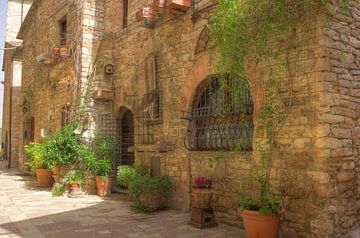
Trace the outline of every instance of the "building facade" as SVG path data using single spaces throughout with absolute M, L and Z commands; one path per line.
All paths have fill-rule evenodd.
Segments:
M 259 151 L 255 143 L 264 136 L 257 120 L 266 100 L 264 85 L 255 83 L 261 72 L 266 71 L 266 65 L 249 65 L 249 84 L 246 88 L 245 99 L 248 128 L 243 127 L 230 92 L 222 92 L 208 44 L 209 39 L 208 20 L 216 6 L 216 2 L 205 0 L 192 1 L 191 7 L 176 7 L 170 11 L 161 7 L 162 2 L 116 0 L 48 1 L 35 0 L 17 36 L 23 40 L 22 61 L 22 98 L 20 118 L 19 157 L 20 166 L 26 161 L 22 147 L 32 140 L 41 140 L 50 136 L 81 111 L 83 136 L 91 138 L 99 131 L 112 138 L 119 138 L 120 144 L 113 166 L 135 163 L 148 168 L 153 175 L 168 175 L 173 179 L 174 189 L 168 206 L 183 211 L 189 211 L 191 204 L 191 180 L 200 175 L 211 175 L 214 180 L 214 208 L 218 221 L 240 226 L 242 221 L 237 211 L 239 199 L 238 194 L 242 178 L 249 173 L 248 161 L 259 159 Z M 279 67 L 277 74 L 283 82 L 278 89 L 279 96 L 287 107 L 283 112 L 284 123 L 275 140 L 273 168 L 271 175 L 272 183 L 281 190 L 286 213 L 282 228 L 283 237 L 339 237 L 360 224 L 359 137 L 359 91 L 358 87 L 360 36 L 358 31 L 360 4 L 352 0 L 348 12 L 325 16 L 322 12 L 313 15 L 300 24 L 312 26 L 305 39 L 307 45 L 288 53 L 290 61 L 287 69 Z M 216 110 L 230 104 L 234 105 L 227 111 L 224 120 L 219 121 Z M 142 18 L 145 13 L 142 9 L 150 6 L 156 10 L 154 17 Z M 249 141 L 247 146 L 238 148 L 235 143 L 245 136 Z M 292 95 L 292 102 L 288 103 L 288 92 Z
M 7 10 L 7 21 L 5 45 L 4 44 L 5 51 L 2 69 L 4 72 L 4 92 L 3 111 L 2 134 L 2 147 L 5 153 L 4 157 L 7 162 L 9 167 L 17 167 L 19 164 L 19 140 L 18 138 L 22 136 L 20 130 L 20 122 L 19 118 L 20 114 L 21 82 L 22 65 L 21 56 L 21 45 L 22 41 L 16 38 L 17 34 L 24 19 L 31 5 L 32 1 L 26 0 L 27 1 L 14 0 L 12 1 L 8 1 Z

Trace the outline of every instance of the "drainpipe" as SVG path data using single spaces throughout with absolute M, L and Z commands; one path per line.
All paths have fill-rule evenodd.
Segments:
M 13 70 L 14 64 L 12 59 L 11 64 L 11 68 L 10 73 L 11 71 L 10 78 L 10 93 L 9 110 L 9 140 L 8 149 L 9 147 L 8 154 L 8 167 L 11 168 L 11 160 L 12 155 L 11 151 L 12 145 L 11 146 L 12 138 L 12 108 L 13 90 Z

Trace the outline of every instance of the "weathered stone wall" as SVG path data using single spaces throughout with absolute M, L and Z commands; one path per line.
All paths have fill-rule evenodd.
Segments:
M 140 27 L 141 23 L 134 22 L 134 12 L 142 5 L 137 2 L 137 8 L 130 4 L 129 9 L 129 24 L 127 28 L 107 34 L 103 41 L 102 57 L 112 59 L 117 70 L 107 85 L 115 88 L 116 95 L 113 110 L 114 114 L 123 106 L 127 107 L 135 113 L 140 99 L 145 92 L 145 58 L 152 52 L 157 52 L 161 60 L 159 76 L 163 97 L 163 124 L 155 126 L 156 138 L 152 146 L 141 146 L 139 136 L 137 136 L 136 158 L 137 163 L 149 166 L 151 157 L 161 158 L 161 172 L 173 178 L 175 189 L 169 206 L 183 210 L 188 210 L 190 205 L 190 181 L 194 176 L 205 173 L 210 158 L 219 157 L 218 168 L 214 173 L 215 181 L 215 190 L 214 207 L 219 220 L 233 224 L 240 224 L 240 218 L 236 211 L 239 199 L 237 195 L 241 178 L 247 174 L 249 169 L 246 159 L 257 158 L 256 147 L 254 153 L 233 153 L 189 152 L 184 147 L 184 138 L 188 122 L 180 119 L 181 110 L 188 110 L 197 85 L 213 72 L 207 60 L 206 53 L 194 55 L 197 40 L 206 22 L 202 19 L 194 24 L 191 21 L 191 11 L 174 17 L 160 17 L 154 29 L 150 30 Z M 339 141 L 329 136 L 329 126 L 324 123 L 324 118 L 337 121 L 336 117 L 326 115 L 323 110 L 333 102 L 332 97 L 323 92 L 327 90 L 326 82 L 334 76 L 329 74 L 330 62 L 328 55 L 328 46 L 322 31 L 328 22 L 321 14 L 312 19 L 306 19 L 305 24 L 312 22 L 312 28 L 305 32 L 303 27 L 299 26 L 297 38 L 305 45 L 285 54 L 288 64 L 278 66 L 276 74 L 279 79 L 278 93 L 283 100 L 284 110 L 281 116 L 281 128 L 275 142 L 273 168 L 271 176 L 272 182 L 284 196 L 284 204 L 287 210 L 282 231 L 284 237 L 331 237 L 339 234 L 335 218 L 331 215 L 334 208 L 338 209 L 338 204 L 331 204 L 330 195 L 334 188 L 329 170 L 332 165 L 341 165 L 330 161 L 333 155 L 341 150 L 335 150 Z M 257 71 L 267 65 L 256 65 L 254 69 L 250 69 L 250 82 L 255 102 L 255 119 L 265 101 L 261 98 L 264 89 L 255 82 L 256 74 L 252 75 L 251 71 Z M 163 140 L 172 143 L 175 149 L 166 153 L 159 153 L 159 145 Z M 255 128 L 255 138 L 262 138 L 262 131 Z M 105 66 L 105 62 L 99 65 L 99 69 Z M 105 15 L 111 18 L 112 14 L 107 14 L 105 8 Z M 348 139 L 339 143 L 350 143 Z M 104 22 L 113 22 L 106 18 Z M 108 30 L 115 29 L 113 25 Z
M 323 98 L 327 100 L 319 106 L 320 122 L 324 129 L 324 136 L 328 142 L 326 147 L 328 148 L 327 165 L 324 170 L 327 174 L 327 181 L 328 194 L 327 209 L 323 211 L 328 213 L 325 217 L 330 221 L 329 227 L 335 236 L 339 236 L 350 229 L 354 228 L 360 224 L 360 210 L 359 149 L 360 140 L 359 115 L 360 92 L 359 88 L 360 70 L 360 34 L 359 30 L 360 22 L 360 2 L 351 0 L 349 12 L 341 12 L 331 15 L 331 20 L 324 30 L 326 37 L 327 56 L 329 60 L 326 75 L 320 83 L 322 84 L 322 91 Z
M 11 167 L 17 167 L 19 163 L 19 139 L 22 135 L 20 131 L 20 125 L 19 121 L 20 111 L 19 105 L 21 102 L 21 71 L 22 73 L 20 57 L 21 59 L 21 50 L 13 48 L 21 45 L 21 40 L 16 39 L 16 36 L 21 24 L 29 9 L 32 1 L 28 0 L 23 1 L 15 0 L 11 0 L 7 2 L 6 42 L 4 46 L 7 50 L 5 52 L 3 65 L 4 75 L 4 100 L 2 116 L 3 120 L 2 125 L 2 143 L 5 143 L 6 134 L 8 135 L 6 152 L 6 156 L 11 158 Z
M 34 126 L 34 141 L 40 141 L 45 138 L 41 135 L 41 131 L 45 132 L 45 136 L 51 136 L 55 131 L 61 127 L 62 108 L 72 102 L 71 98 L 74 92 L 74 81 L 72 77 L 74 73 L 74 66 L 73 55 L 80 49 L 74 46 L 74 42 L 78 43 L 79 39 L 75 38 L 78 30 L 78 21 L 81 16 L 78 11 L 77 4 L 66 1 L 36 1 L 33 6 L 23 25 L 19 35 L 23 40 L 23 61 L 22 92 L 27 95 L 22 107 L 23 112 L 20 121 L 22 134 L 27 133 L 28 137 L 20 139 L 20 147 L 21 153 L 20 160 L 24 162 L 26 158 L 23 151 L 23 145 L 30 142 L 30 133 L 31 129 L 28 122 L 33 118 Z M 66 17 L 67 21 L 67 38 L 66 45 L 61 46 L 68 49 L 69 54 L 64 57 L 53 56 L 53 48 L 60 47 L 60 21 Z M 50 58 L 55 61 L 53 65 L 49 66 L 44 63 L 44 58 Z
M 148 1 L 129 1 L 128 24 L 123 30 L 121 12 L 122 1 L 109 0 L 105 1 L 85 0 L 80 12 L 66 1 L 44 1 L 39 4 L 33 17 L 24 33 L 24 59 L 23 90 L 32 90 L 33 98 L 27 111 L 21 119 L 35 118 L 35 139 L 40 139 L 40 128 L 50 129 L 53 133 L 60 125 L 60 108 L 71 100 L 72 92 L 62 81 L 73 68 L 73 59 L 66 58 L 52 67 L 47 67 L 36 62 L 36 56 L 48 51 L 57 45 L 56 20 L 68 14 L 70 35 L 77 36 L 79 21 L 82 39 L 69 39 L 81 42 L 81 69 L 78 75 L 81 80 L 81 93 L 76 96 L 84 100 L 85 93 L 100 89 L 108 92 L 97 99 L 89 99 L 87 106 L 90 116 L 84 129 L 90 137 L 99 128 L 99 116 L 106 114 L 121 118 L 120 108 L 127 108 L 135 114 L 135 149 L 136 163 L 149 167 L 152 158 L 160 158 L 161 174 L 169 175 L 174 181 L 174 191 L 169 203 L 170 207 L 185 211 L 190 209 L 191 202 L 190 191 L 192 178 L 207 173 L 213 174 L 215 194 L 213 206 L 218 220 L 232 224 L 241 225 L 241 219 L 236 210 L 239 201 L 238 192 L 242 178 L 250 172 L 248 162 L 259 158 L 255 143 L 253 152 L 191 152 L 184 148 L 184 143 L 188 122 L 181 119 L 181 112 L 190 109 L 197 86 L 215 72 L 210 64 L 208 52 L 194 54 L 199 36 L 208 22 L 205 18 L 192 22 L 192 11 L 170 15 L 161 9 L 154 29 L 146 29 L 143 22 L 135 22 L 134 15 L 141 7 L 150 5 Z M 252 91 L 255 108 L 255 142 L 264 136 L 257 120 L 265 101 L 263 97 L 265 88 L 255 80 L 272 65 L 273 73 L 280 83 L 276 92 L 281 101 L 280 129 L 274 144 L 271 182 L 283 196 L 286 213 L 282 228 L 283 237 L 336 237 L 355 226 L 359 217 L 358 200 L 359 187 L 357 150 L 359 141 L 357 129 L 358 107 L 356 79 L 357 75 L 357 22 L 358 3 L 352 3 L 353 18 L 338 14 L 329 20 L 320 13 L 304 20 L 295 33 L 300 44 L 297 48 L 280 56 L 281 60 L 249 65 L 250 86 Z M 162 91 L 162 120 L 144 130 L 141 115 L 144 94 L 154 89 L 148 70 L 148 58 L 152 53 L 156 54 L 158 89 Z M 114 64 L 114 74 L 105 74 L 106 64 Z M 145 145 L 141 138 L 153 135 L 153 142 Z M 209 160 L 215 158 L 217 162 L 211 168 Z M 311 26 L 309 30 L 302 25 Z

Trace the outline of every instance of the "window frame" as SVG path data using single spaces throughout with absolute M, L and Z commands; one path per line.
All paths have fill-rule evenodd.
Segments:
M 64 16 L 64 17 L 60 19 L 58 23 L 59 27 L 59 43 L 62 47 L 63 46 L 67 44 L 68 26 L 67 16 Z
M 219 77 L 211 77 L 197 87 L 191 110 L 187 114 L 186 119 L 190 120 L 185 140 L 185 145 L 188 150 L 193 151 L 208 151 L 231 150 L 252 151 L 252 143 L 254 131 L 253 117 L 254 107 L 249 84 L 244 85 L 244 98 L 237 102 L 233 87 L 233 80 L 226 78 L 225 84 L 221 85 Z M 241 112 L 240 103 L 245 103 L 245 111 Z
M 128 27 L 128 0 L 123 0 L 122 11 L 123 11 L 122 14 L 123 14 L 122 19 L 122 29 L 124 29 Z

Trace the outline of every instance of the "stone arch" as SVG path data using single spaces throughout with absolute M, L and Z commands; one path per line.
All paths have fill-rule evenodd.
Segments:
M 215 74 L 215 70 L 211 67 L 208 52 L 204 52 L 200 54 L 199 55 L 184 83 L 182 94 L 180 109 L 183 111 L 187 110 L 191 105 L 195 92 L 195 90 L 202 81 L 212 75 Z
M 123 164 L 130 165 L 134 164 L 135 156 L 134 152 L 129 152 L 129 148 L 135 145 L 135 115 L 132 110 L 131 111 L 128 107 L 122 106 L 121 106 L 119 110 L 118 117 L 118 126 L 121 140 L 121 144 L 120 147 L 121 153 L 119 159 L 116 163 L 116 167 Z
M 210 29 L 206 26 L 205 26 L 199 36 L 198 39 L 195 49 L 195 55 L 199 54 L 203 52 L 207 51 L 208 47 L 209 37 Z
M 196 91 L 195 89 L 199 86 L 199 84 L 216 73 L 215 69 L 210 65 L 210 58 L 209 54 L 206 50 L 205 52 L 199 54 L 190 72 L 185 80 L 182 92 L 180 107 L 180 111 L 186 111 L 190 108 L 194 98 Z M 259 79 L 258 72 L 256 64 L 247 64 L 247 69 L 249 80 L 249 84 L 252 95 L 254 106 L 254 124 L 256 124 L 256 117 L 260 114 L 262 109 L 266 102 L 266 89 L 264 86 L 263 81 Z

